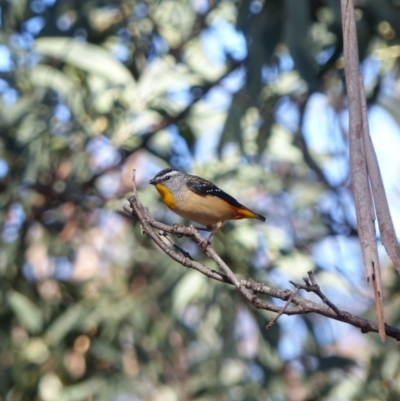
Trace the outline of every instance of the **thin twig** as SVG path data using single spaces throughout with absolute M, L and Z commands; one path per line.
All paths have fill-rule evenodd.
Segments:
M 194 260 L 193 259 L 189 253 L 182 248 L 178 246 L 166 232 L 162 230 L 159 230 L 159 235 L 162 236 L 167 239 L 174 248 L 175 249 L 181 253 L 182 253 L 183 256 L 187 257 L 192 260 Z
M 297 294 L 299 290 L 299 287 L 296 287 L 295 291 L 292 291 L 288 299 L 285 304 L 277 314 L 276 316 L 272 318 L 266 327 L 267 330 L 271 328 L 276 322 L 279 318 L 286 310 Z
M 312 292 L 314 293 L 328 306 L 339 316 L 343 315 L 342 311 L 339 310 L 336 305 L 333 304 L 325 295 L 320 288 L 312 272 L 313 271 L 308 271 L 309 280 L 308 278 L 303 278 L 305 285 L 295 283 L 291 281 L 289 282 L 292 284 L 298 289 L 302 289 L 308 292 Z

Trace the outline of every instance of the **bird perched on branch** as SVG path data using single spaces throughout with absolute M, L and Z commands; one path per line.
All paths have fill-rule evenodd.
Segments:
M 191 175 L 179 170 L 168 168 L 158 173 L 149 183 L 155 186 L 166 206 L 179 215 L 187 219 L 206 226 L 211 233 L 205 243 L 207 245 L 211 237 L 222 225 L 226 220 L 235 220 L 248 218 L 265 221 L 265 217 L 252 211 L 248 208 L 241 204 L 235 199 L 209 181 L 197 176 Z

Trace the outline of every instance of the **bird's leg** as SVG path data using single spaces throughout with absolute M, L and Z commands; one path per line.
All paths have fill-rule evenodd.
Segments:
M 199 246 L 203 248 L 205 250 L 207 247 L 209 243 L 211 238 L 221 227 L 223 223 L 222 221 L 219 221 L 211 231 L 210 235 L 205 239 L 199 243 Z M 213 227 L 208 227 L 206 228 L 210 229 Z

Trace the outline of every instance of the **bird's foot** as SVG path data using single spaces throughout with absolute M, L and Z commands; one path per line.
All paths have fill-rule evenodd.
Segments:
M 202 250 L 205 251 L 206 251 L 206 249 L 210 243 L 209 238 L 206 238 L 204 239 L 198 244 L 200 248 L 204 249 Z
M 178 234 L 179 229 L 184 226 L 181 225 L 176 223 L 175 223 L 172 225 L 173 229 L 173 233 L 179 238 L 180 238 L 184 235 L 182 234 Z

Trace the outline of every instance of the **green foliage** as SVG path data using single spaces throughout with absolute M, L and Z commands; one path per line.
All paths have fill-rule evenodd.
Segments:
M 9 1 L 1 5 L 0 62 L 0 216 L 2 241 L 0 245 L 0 401 L 168 400 L 315 400 L 399 398 L 397 373 L 399 361 L 390 341 L 382 346 L 373 335 L 367 337 L 317 317 L 283 317 L 267 332 L 265 327 L 272 314 L 253 309 L 230 287 L 210 280 L 173 262 L 142 234 L 137 223 L 120 212 L 131 189 L 131 168 L 136 168 L 141 200 L 156 218 L 171 223 L 181 221 L 162 205 L 154 189 L 146 185 L 148 179 L 166 165 L 187 169 L 212 181 L 255 210 L 267 214 L 267 224 L 244 221 L 226 224 L 212 241 L 217 251 L 240 277 L 251 278 L 284 288 L 290 280 L 301 281 L 307 270 L 313 269 L 321 285 L 341 308 L 372 315 L 358 258 L 340 244 L 356 247 L 356 233 L 348 199 L 347 172 L 333 185 L 328 177 L 334 163 L 343 157 L 343 147 L 332 147 L 328 152 L 309 145 L 303 131 L 309 99 L 317 92 L 324 93 L 337 118 L 346 110 L 341 63 L 340 15 L 337 1 L 289 0 L 196 3 L 185 1 L 54 1 Z M 372 101 L 386 108 L 399 122 L 397 94 L 379 91 L 385 78 L 395 76 L 397 59 L 391 56 L 399 39 L 399 9 L 389 1 L 367 1 L 358 11 L 360 53 L 363 61 L 372 55 L 381 57 L 379 71 L 368 89 Z M 397 293 L 399 279 L 387 273 L 387 309 L 394 325 L 400 322 Z M 216 268 L 189 240 L 177 240 L 182 247 L 211 268 Z M 338 258 L 318 261 L 313 251 L 327 241 Z M 356 266 L 349 274 L 343 271 L 348 258 Z M 226 38 L 244 41 L 233 47 Z M 218 33 L 221 24 L 233 31 Z M 333 259 L 339 266 L 327 266 Z M 215 56 L 212 45 L 222 54 Z M 287 113 L 282 105 L 291 103 Z M 225 98 L 217 103 L 212 96 Z

